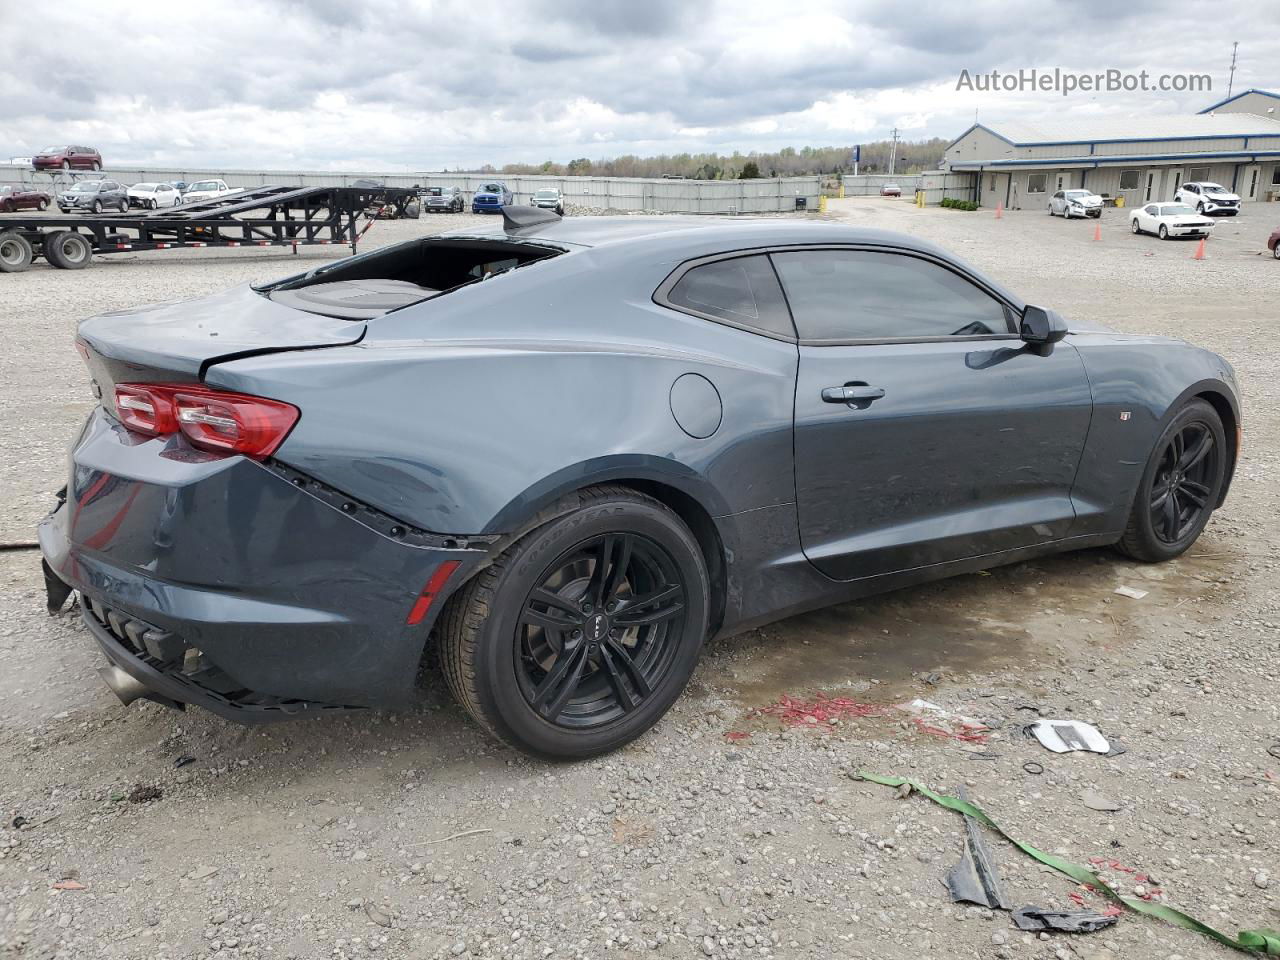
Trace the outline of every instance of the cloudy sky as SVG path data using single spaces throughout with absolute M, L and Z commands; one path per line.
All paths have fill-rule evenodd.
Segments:
M 76 142 L 97 145 L 110 163 L 393 171 L 712 149 L 726 152 L 883 139 L 895 124 L 906 139 L 958 135 L 977 116 L 994 126 L 1003 117 L 1189 112 L 1225 96 L 1232 40 L 1242 43 L 1234 88 L 1280 89 L 1280 7 L 1272 0 L 1207 4 L 1185 0 L 966 0 L 962 2 L 686 0 L 527 0 L 500 4 L 479 0 L 251 0 L 191 3 L 103 0 L 0 0 L 0 157 L 25 156 L 51 143 Z M 955 89 L 960 72 L 1055 68 L 1090 73 L 1107 69 L 1211 75 L 1213 93 L 982 93 Z

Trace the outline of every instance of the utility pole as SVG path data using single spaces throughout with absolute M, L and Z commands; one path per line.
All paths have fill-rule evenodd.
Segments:
M 1236 70 L 1238 42 L 1233 42 L 1233 50 L 1229 74 L 1229 81 L 1227 95 L 1228 99 L 1231 97 L 1233 84 L 1234 74 Z
M 889 166 L 889 173 L 891 176 L 895 174 L 896 156 L 896 150 L 899 132 L 895 126 L 892 131 L 892 142 Z

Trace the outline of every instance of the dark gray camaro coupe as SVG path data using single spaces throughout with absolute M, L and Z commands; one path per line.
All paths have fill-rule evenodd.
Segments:
M 1168 560 L 1189 548 L 1225 495 L 1238 453 L 1240 413 L 1233 371 L 1221 357 L 1175 340 L 1073 329 L 935 247 L 907 236 L 819 222 L 671 217 L 573 218 L 514 207 L 499 230 L 425 237 L 327 265 L 264 287 L 96 317 L 82 322 L 77 340 L 101 400 L 73 445 L 68 488 L 40 531 L 51 611 L 78 590 L 86 623 L 110 662 L 101 672 L 121 698 L 199 705 L 226 717 L 253 722 L 324 710 L 409 704 L 428 637 L 434 636 L 451 691 L 488 731 L 535 755 L 579 758 L 618 747 L 653 725 L 681 693 L 705 640 L 845 599 L 1057 551 L 1109 544 L 1142 561 Z

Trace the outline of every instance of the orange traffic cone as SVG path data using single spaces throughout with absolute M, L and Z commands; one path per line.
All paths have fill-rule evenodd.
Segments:
M 1100 220 L 1095 227 L 1095 231 L 1093 239 L 1095 241 L 1101 241 L 1101 237 Z
M 995 219 L 1001 219 L 1003 216 L 1003 210 L 1004 210 L 1002 202 L 998 202 L 995 212 Z
M 1201 237 L 1196 251 L 1193 257 L 1196 260 L 1201 260 L 1205 259 L 1206 237 Z

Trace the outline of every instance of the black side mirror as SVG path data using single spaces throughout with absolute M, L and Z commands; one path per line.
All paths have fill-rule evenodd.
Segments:
M 1054 311 L 1028 304 L 1024 309 L 1019 328 L 1020 337 L 1026 343 L 1035 345 L 1048 346 L 1060 341 L 1069 333 L 1065 319 Z

